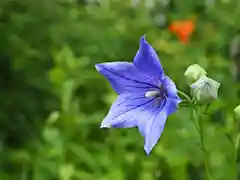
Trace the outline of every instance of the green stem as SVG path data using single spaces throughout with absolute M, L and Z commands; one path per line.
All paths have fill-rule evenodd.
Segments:
M 178 94 L 185 98 L 188 102 L 192 103 L 192 101 L 190 97 L 185 93 L 179 90 L 177 90 Z
M 206 149 L 203 135 L 204 134 L 203 131 L 203 125 L 202 120 L 199 120 L 199 131 L 201 146 L 203 152 L 204 152 L 205 159 L 205 163 L 204 167 L 205 165 L 205 170 L 209 180 L 213 180 L 212 179 L 211 175 L 210 170 L 209 155 Z
M 195 126 L 199 134 L 200 138 L 200 140 L 201 148 L 204 154 L 204 165 L 205 169 L 208 179 L 208 180 L 212 180 L 211 171 L 210 173 L 210 168 L 209 155 L 206 149 L 203 134 L 203 126 L 201 118 L 204 113 L 206 113 L 206 112 L 209 107 L 209 104 L 199 116 L 199 114 L 197 114 L 195 107 L 193 110 L 193 118 Z M 192 104 L 194 101 L 185 93 L 179 90 L 177 90 L 178 94 L 183 97 L 185 98 L 185 100 Z
M 235 144 L 230 134 L 228 133 L 227 132 L 226 136 L 229 141 L 234 148 L 235 148 Z
M 233 167 L 232 168 L 234 172 L 232 173 L 233 175 L 233 179 L 236 180 L 238 179 L 238 172 L 237 165 L 238 153 L 240 140 L 240 136 L 238 123 L 234 117 L 234 119 L 235 127 L 233 131 L 235 131 L 231 134 L 227 133 L 226 136 L 231 143 L 233 148 L 233 152 L 232 165 Z
M 235 146 L 234 159 L 234 163 L 236 163 L 237 159 L 237 155 L 238 151 L 240 138 L 240 134 L 238 134 L 235 142 Z
M 196 127 L 197 131 L 198 130 L 200 138 L 200 142 L 201 148 L 204 154 L 204 165 L 206 174 L 208 178 L 208 180 L 212 180 L 211 171 L 210 173 L 210 168 L 209 155 L 206 149 L 203 135 L 204 134 L 203 129 L 202 116 L 203 115 L 196 115 L 196 110 L 193 110 L 194 119 L 194 123 Z
M 238 155 L 239 143 L 240 139 L 240 135 L 238 132 L 236 139 L 235 143 L 234 141 L 234 145 L 233 160 L 233 168 L 234 168 L 236 172 L 235 173 L 235 178 L 236 180 L 238 175 L 237 166 L 237 161 Z

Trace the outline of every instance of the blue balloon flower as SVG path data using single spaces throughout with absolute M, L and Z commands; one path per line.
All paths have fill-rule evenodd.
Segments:
M 178 105 L 181 101 L 177 94 L 177 89 L 173 81 L 169 77 L 165 75 L 161 64 L 156 53 L 150 44 L 146 40 L 144 35 L 140 40 L 140 47 L 134 59 L 133 63 L 125 62 L 113 62 L 97 64 L 96 68 L 100 73 L 106 77 L 111 84 L 112 87 L 119 95 L 117 99 L 111 107 L 107 115 L 102 122 L 101 128 L 108 128 L 112 127 L 117 128 L 127 128 L 138 127 L 139 130 L 145 141 L 144 149 L 147 155 L 149 154 L 160 138 L 163 131 L 166 120 L 169 115 L 177 111 Z

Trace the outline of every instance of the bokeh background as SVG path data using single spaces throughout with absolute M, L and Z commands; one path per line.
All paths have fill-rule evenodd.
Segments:
M 99 129 L 100 123 L 107 112 L 116 95 L 106 80 L 96 72 L 94 65 L 102 62 L 123 60 L 132 62 L 139 45 L 139 38 L 144 34 L 160 56 L 161 61 L 167 74 L 176 82 L 178 88 L 188 93 L 189 89 L 184 79 L 183 73 L 190 64 L 198 63 L 208 71 L 208 76 L 222 83 L 218 99 L 209 110 L 211 114 L 205 124 L 204 136 L 209 153 L 212 174 L 215 180 L 233 180 L 232 161 L 233 149 L 225 134 L 230 133 L 235 126 L 232 116 L 232 110 L 240 103 L 238 95 L 239 83 L 236 77 L 236 67 L 233 62 L 238 62 L 238 56 L 230 55 L 233 47 L 237 53 L 240 49 L 236 44 L 231 46 L 231 42 L 238 34 L 240 26 L 240 0 L 205 0 L 199 1 L 185 0 L 65 0 L 1 0 L 0 5 L 0 180 L 181 180 L 205 180 L 203 161 L 204 157 L 199 145 L 199 136 L 192 122 L 188 109 L 181 109 L 175 114 L 170 116 L 161 139 L 150 156 L 146 156 L 143 149 L 144 141 L 137 129 Z M 193 19 L 196 27 L 187 44 L 183 44 L 176 35 L 169 31 L 169 25 L 176 21 L 183 21 Z

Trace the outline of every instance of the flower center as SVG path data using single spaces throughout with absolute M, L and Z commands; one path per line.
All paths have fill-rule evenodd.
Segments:
M 161 84 L 157 87 L 159 87 L 157 90 L 157 88 L 153 90 L 148 91 L 145 93 L 145 97 L 149 98 L 153 98 L 154 99 L 154 103 L 156 107 L 160 107 L 165 104 L 162 104 L 166 102 L 165 101 L 167 97 L 167 93 L 165 88 L 163 84 Z
M 162 99 L 162 98 L 166 97 L 166 91 L 162 83 L 161 85 L 160 83 L 159 88 L 159 89 L 147 91 L 145 94 L 145 97 L 158 97 Z
M 160 95 L 160 92 L 158 91 L 147 91 L 145 95 L 147 97 L 156 97 Z

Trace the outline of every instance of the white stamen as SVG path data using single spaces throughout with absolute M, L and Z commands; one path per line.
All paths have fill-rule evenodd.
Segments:
M 146 91 L 145 97 L 154 97 L 160 94 L 159 93 L 158 91 L 148 91 L 147 93 Z

